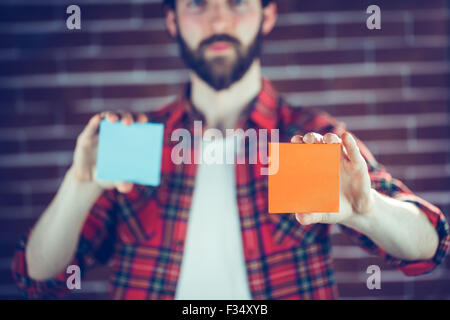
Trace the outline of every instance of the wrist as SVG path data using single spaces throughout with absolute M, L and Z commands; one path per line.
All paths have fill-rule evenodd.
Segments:
M 358 213 L 354 212 L 350 217 L 340 223 L 345 226 L 366 234 L 369 233 L 377 217 L 377 211 L 380 206 L 381 196 L 375 189 L 371 188 L 370 191 L 370 195 L 372 198 L 372 204 L 369 210 L 362 213 Z
M 88 190 L 93 193 L 94 196 L 98 196 L 103 192 L 103 188 L 94 180 L 84 180 L 77 176 L 75 170 L 73 166 L 71 166 L 67 171 L 65 175 L 65 180 L 77 190 Z

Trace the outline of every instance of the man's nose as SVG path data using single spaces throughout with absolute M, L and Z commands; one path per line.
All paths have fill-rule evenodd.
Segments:
M 211 9 L 210 20 L 213 32 L 218 34 L 227 32 L 230 25 L 231 21 L 230 11 L 226 4 L 218 2 L 217 2 L 212 5 Z

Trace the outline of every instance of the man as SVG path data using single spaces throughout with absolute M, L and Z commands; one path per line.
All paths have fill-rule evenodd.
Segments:
M 190 83 L 174 102 L 156 111 L 140 115 L 135 119 L 127 112 L 120 116 L 110 111 L 93 117 L 78 138 L 73 162 L 52 202 L 29 234 L 22 239 L 13 261 L 13 272 L 18 285 L 28 297 L 50 297 L 67 292 L 65 268 L 71 264 L 79 265 L 82 270 L 96 263 L 109 263 L 113 272 L 110 290 L 112 299 L 329 299 L 337 297 L 330 253 L 330 225 L 337 224 L 364 248 L 380 255 L 408 275 L 416 275 L 430 271 L 443 260 L 449 243 L 448 226 L 441 211 L 431 204 L 417 197 L 400 181 L 392 178 L 374 158 L 363 143 L 344 130 L 344 126 L 325 113 L 307 109 L 289 107 L 261 74 L 259 56 L 263 36 L 271 32 L 276 20 L 276 4 L 269 0 L 165 0 L 167 30 L 178 42 L 183 60 L 190 69 Z M 267 213 L 267 176 L 263 176 L 249 163 L 232 165 L 176 164 L 170 158 L 175 143 L 170 140 L 170 133 L 182 127 L 192 133 L 194 120 L 202 120 L 206 127 L 223 130 L 233 128 L 280 129 L 280 140 L 295 143 L 342 143 L 340 178 L 340 209 L 338 213 L 303 213 L 276 215 Z M 161 184 L 157 187 L 149 187 L 123 182 L 100 182 L 95 179 L 97 131 L 101 117 L 129 125 L 133 122 L 163 122 L 165 126 Z

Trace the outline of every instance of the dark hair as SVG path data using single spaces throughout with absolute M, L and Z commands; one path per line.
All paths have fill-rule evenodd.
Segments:
M 163 0 L 163 8 L 170 9 L 174 9 L 175 7 L 175 1 L 177 0 Z M 261 0 L 263 8 L 264 7 L 266 7 L 269 3 L 274 2 L 276 1 L 274 0 Z

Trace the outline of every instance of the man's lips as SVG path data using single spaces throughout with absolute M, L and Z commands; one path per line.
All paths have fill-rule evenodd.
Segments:
M 232 44 L 228 42 L 222 41 L 217 41 L 219 42 L 215 42 L 207 47 L 207 49 L 212 51 L 219 52 L 227 50 L 231 48 L 232 46 Z

